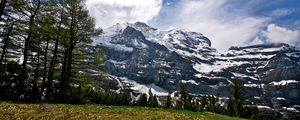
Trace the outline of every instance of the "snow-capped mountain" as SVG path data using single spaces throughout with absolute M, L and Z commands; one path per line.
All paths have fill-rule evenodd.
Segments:
M 146 93 L 150 89 L 158 95 L 166 95 L 179 89 L 180 84 L 186 84 L 190 92 L 195 95 L 217 94 L 221 97 L 228 97 L 230 92 L 230 80 L 236 77 L 240 78 L 241 83 L 246 87 L 247 93 L 252 101 L 274 108 L 280 108 L 280 109 L 293 107 L 295 108 L 299 107 L 300 103 L 300 50 L 292 46 L 283 43 L 263 45 L 256 45 L 244 47 L 231 47 L 228 51 L 220 52 L 213 48 L 209 39 L 201 34 L 194 32 L 189 32 L 177 29 L 173 29 L 165 31 L 160 30 L 149 26 L 144 23 L 139 22 L 132 24 L 128 23 L 124 24 L 117 24 L 104 30 L 102 35 L 94 37 L 94 45 L 98 45 L 109 49 L 106 57 L 108 61 L 104 66 L 109 75 L 111 80 L 115 81 L 116 84 L 114 88 L 131 90 L 138 93 L 142 92 Z M 300 109 L 292 109 L 297 111 Z

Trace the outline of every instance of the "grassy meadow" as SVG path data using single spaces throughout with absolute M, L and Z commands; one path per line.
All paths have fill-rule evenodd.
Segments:
M 235 118 L 217 114 L 206 112 L 194 112 L 182 110 L 169 109 L 155 108 L 142 107 L 122 106 L 109 106 L 89 104 L 85 105 L 56 104 L 25 104 L 5 102 L 0 102 L 0 120 L 12 120 L 16 119 L 35 120 L 67 120 L 65 119 L 72 120 L 240 120 L 240 118 Z

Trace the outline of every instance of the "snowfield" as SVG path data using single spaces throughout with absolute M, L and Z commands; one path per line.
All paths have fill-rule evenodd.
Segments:
M 283 86 L 294 83 L 299 83 L 299 81 L 293 80 L 281 80 L 283 81 L 275 82 L 275 81 L 268 84 L 275 86 Z

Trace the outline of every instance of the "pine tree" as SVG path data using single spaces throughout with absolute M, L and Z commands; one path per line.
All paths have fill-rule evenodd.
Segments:
M 228 97 L 230 98 L 226 101 L 228 114 L 230 116 L 234 116 L 236 114 L 235 110 L 234 106 L 235 108 L 233 98 L 232 97 Z
M 227 103 L 227 108 L 229 112 L 229 115 L 238 116 L 240 115 L 243 109 L 243 106 L 245 102 L 245 94 L 243 90 L 243 86 L 240 82 L 240 80 L 236 78 L 231 81 L 232 82 L 231 87 L 231 94 L 230 98 Z
M 36 18 L 41 6 L 41 4 L 40 0 L 35 1 L 31 1 L 27 0 L 29 1 L 23 1 L 25 2 L 24 9 L 21 10 L 21 13 L 22 11 L 24 15 L 28 17 L 28 24 L 27 22 L 28 29 L 25 30 L 25 34 L 26 36 L 24 40 L 23 53 L 23 57 L 21 73 L 21 77 L 17 86 L 18 86 L 17 95 L 18 95 L 22 96 L 20 95 L 24 94 L 25 84 L 24 85 L 25 80 L 28 78 L 28 72 L 27 65 L 29 55 L 30 45 L 30 41 L 32 40 L 32 36 L 34 36 L 35 32 Z M 27 10 L 29 13 L 28 15 L 26 12 Z
M 149 107 L 158 107 L 159 105 L 158 100 L 156 95 L 153 95 L 153 94 L 151 90 L 151 87 L 148 92 L 149 95 L 148 104 Z
M 140 95 L 137 101 L 137 105 L 142 106 L 146 106 L 148 101 L 147 98 L 147 94 L 144 94 L 144 93 Z
M 67 10 L 66 13 L 67 18 L 68 18 L 65 22 L 68 28 L 67 31 L 68 33 L 65 46 L 64 52 L 64 56 L 62 68 L 61 79 L 60 84 L 61 82 L 61 91 L 62 93 L 66 87 L 67 89 L 67 83 L 69 83 L 72 77 L 72 66 L 74 62 L 73 57 L 74 59 L 74 49 L 78 48 L 77 45 L 84 46 L 85 42 L 86 43 L 92 42 L 91 41 L 90 35 L 95 31 L 94 28 L 94 23 L 93 19 L 89 16 L 88 12 L 85 6 L 85 1 L 83 0 L 65 0 L 63 3 L 64 8 Z
M 180 99 L 182 104 L 182 108 L 186 109 L 190 109 L 191 107 L 190 108 L 191 104 L 191 97 L 188 92 L 185 85 L 181 85 L 180 90 Z
M 165 104 L 165 108 L 171 108 L 172 106 L 172 99 L 170 95 L 171 94 L 168 94 L 166 103 Z
M 86 53 L 86 49 L 91 41 L 90 36 L 101 33 L 101 29 L 94 30 L 94 21 L 89 15 L 85 4 L 85 0 L 26 0 L 1 0 L 0 7 L 0 35 L 1 45 L 0 66 L 1 72 L 0 89 L 6 91 L 2 94 L 8 99 L 19 100 L 20 98 L 28 100 L 36 101 L 41 98 L 48 100 L 52 100 L 71 101 L 65 96 L 70 95 L 74 96 L 74 101 L 78 100 L 79 96 L 73 95 L 80 90 L 85 90 L 85 88 L 79 89 L 74 89 L 69 86 L 72 84 L 78 84 L 75 78 L 85 81 L 85 79 L 77 74 L 79 70 L 82 70 L 90 67 L 92 61 L 93 62 L 92 68 L 99 68 L 99 64 L 103 64 L 105 61 L 103 57 L 105 53 L 105 49 L 95 47 L 95 52 Z M 119 101 L 120 95 L 112 93 L 114 104 Z M 15 71 L 11 70 L 12 66 L 18 69 L 18 63 L 21 64 L 19 69 Z M 104 99 L 101 94 L 97 94 L 97 99 Z M 97 76 L 93 76 L 91 80 L 102 79 Z M 84 58 L 91 60 L 91 62 L 85 62 Z M 62 69 L 57 65 L 62 62 Z M 61 81 L 59 83 L 53 81 L 55 80 Z M 91 96 L 89 91 L 87 96 Z M 36 96 L 30 94 L 40 94 Z M 10 95 L 9 93 L 15 93 Z
M 207 110 L 208 102 L 208 97 L 206 96 L 202 96 L 200 99 L 200 107 L 201 111 L 206 111 Z

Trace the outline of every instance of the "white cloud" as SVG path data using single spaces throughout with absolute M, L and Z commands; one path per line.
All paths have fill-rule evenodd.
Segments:
M 178 7 L 173 9 L 179 9 L 179 11 L 174 19 L 173 26 L 185 29 L 191 31 L 195 31 L 203 33 L 206 36 L 212 41 L 212 46 L 220 50 L 224 50 L 232 46 L 243 46 L 248 44 L 251 40 L 255 38 L 256 34 L 260 32 L 262 27 L 265 25 L 268 20 L 267 18 L 260 18 L 254 17 L 247 15 L 244 11 L 232 9 L 228 10 L 228 4 L 227 4 L 229 0 L 181 0 Z
M 162 0 L 87 0 L 86 4 L 91 16 L 95 18 L 97 27 L 107 27 L 113 25 L 117 23 L 134 22 L 139 21 L 143 22 L 147 22 L 151 20 L 154 17 L 158 15 L 162 5 Z
M 243 46 L 258 43 L 264 43 L 260 37 L 268 38 L 272 42 L 278 41 L 293 44 L 299 44 L 297 37 L 299 38 L 299 31 L 295 30 L 290 30 L 274 25 L 269 25 L 273 19 L 293 13 L 295 11 L 287 9 L 278 9 L 271 11 L 267 17 L 258 17 L 252 16 L 249 12 L 253 9 L 257 9 L 257 6 L 266 2 L 266 1 L 255 0 L 251 1 L 243 2 L 243 4 L 234 2 L 230 0 L 180 0 L 169 6 L 168 3 L 162 8 L 162 0 L 87 0 L 87 6 L 91 15 L 96 19 L 97 27 L 107 27 L 119 23 L 140 21 L 152 24 L 159 28 L 164 29 L 170 28 L 172 26 L 190 31 L 201 32 L 212 41 L 212 46 L 220 50 L 225 50 L 231 46 Z M 293 26 L 297 26 L 300 22 L 299 22 Z M 267 27 L 266 31 L 262 30 Z
M 271 42 L 276 43 L 280 42 L 287 43 L 293 45 L 299 46 L 300 44 L 300 31 L 298 30 L 292 30 L 282 27 L 278 26 L 274 24 L 270 24 L 269 26 L 268 24 L 267 30 L 262 34 Z
M 279 9 L 273 10 L 270 15 L 272 17 L 279 17 L 288 15 L 293 13 L 294 12 L 296 11 L 292 9 L 282 8 L 281 8 Z
M 261 38 L 260 40 L 259 36 L 256 36 L 254 40 L 250 42 L 250 46 L 251 45 L 264 44 L 265 43 Z

